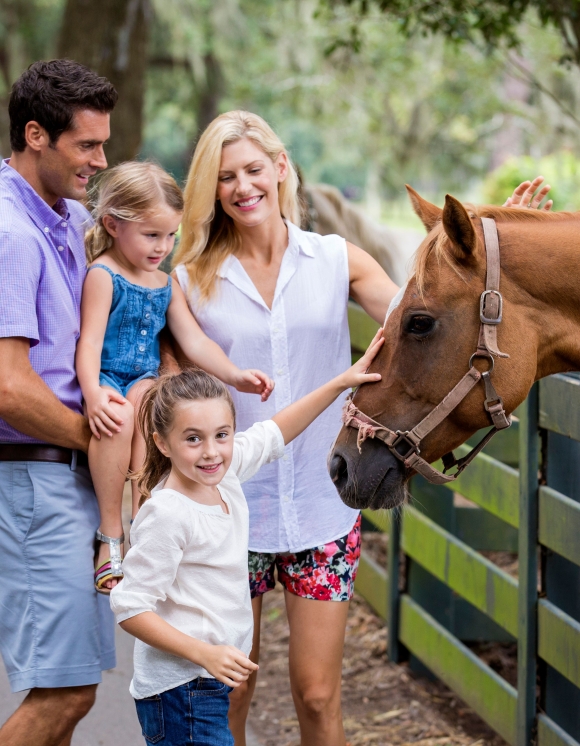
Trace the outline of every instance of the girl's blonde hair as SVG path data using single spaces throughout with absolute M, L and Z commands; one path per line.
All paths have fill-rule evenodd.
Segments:
M 136 480 L 141 494 L 140 505 L 151 496 L 151 491 L 171 469 L 171 460 L 162 454 L 155 443 L 153 433 L 165 438 L 172 428 L 176 408 L 180 403 L 202 400 L 223 400 L 230 408 L 235 429 L 235 408 L 230 392 L 224 384 L 213 376 L 200 369 L 191 367 L 176 375 L 166 374 L 155 380 L 142 399 L 138 415 L 138 424 L 146 444 L 146 453 L 142 469 L 131 477 Z
M 245 138 L 252 140 L 274 163 L 281 153 L 288 155 L 284 145 L 264 119 L 255 114 L 244 111 L 231 111 L 216 118 L 204 131 L 196 147 L 184 192 L 185 208 L 182 224 L 180 243 L 174 259 L 174 266 L 183 263 L 187 268 L 191 286 L 198 287 L 201 303 L 208 301 L 215 289 L 217 273 L 224 260 L 239 248 L 239 236 L 233 221 L 224 211 L 216 198 L 216 194 L 222 151 L 225 146 Z M 294 224 L 300 225 L 302 209 L 298 194 L 299 180 L 295 169 L 288 158 L 289 167 L 286 179 L 279 184 L 278 199 L 282 216 Z
M 175 180 L 156 163 L 129 161 L 113 167 L 103 175 L 91 197 L 94 205 L 93 210 L 94 225 L 85 236 L 86 259 L 90 263 L 113 245 L 113 239 L 103 225 L 103 216 L 108 215 L 119 220 L 128 221 L 141 221 L 146 214 L 151 214 L 161 202 L 178 212 L 183 212 L 183 195 Z

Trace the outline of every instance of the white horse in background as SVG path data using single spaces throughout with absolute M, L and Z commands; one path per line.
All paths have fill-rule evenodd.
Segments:
M 354 244 L 359 246 L 373 256 L 397 285 L 404 285 L 410 273 L 413 255 L 424 237 L 423 233 L 414 230 L 394 229 L 378 223 L 366 216 L 363 210 L 355 206 L 346 199 L 338 189 L 326 184 L 304 185 L 304 191 L 309 207 L 310 229 L 322 235 L 337 234 Z

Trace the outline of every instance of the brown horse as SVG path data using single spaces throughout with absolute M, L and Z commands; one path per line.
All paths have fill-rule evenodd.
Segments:
M 384 330 L 385 344 L 370 369 L 382 373 L 382 381 L 360 387 L 353 402 L 360 411 L 394 431 L 409 431 L 437 406 L 466 373 L 477 343 L 480 324 L 480 297 L 485 287 L 486 259 L 482 233 L 482 217 L 494 218 L 498 229 L 501 261 L 500 289 L 503 296 L 503 320 L 498 329 L 498 347 L 510 357 L 496 357 L 491 379 L 509 414 L 525 399 L 534 381 L 551 374 L 580 369 L 580 213 L 551 213 L 495 207 L 466 207 L 448 194 L 443 211 L 423 199 L 408 187 L 413 206 L 429 233 L 418 250 L 414 273 L 407 286 L 399 306 L 390 313 Z M 414 473 L 378 439 L 368 438 L 357 445 L 358 430 L 343 426 L 329 459 L 330 474 L 344 502 L 356 508 L 392 508 L 404 502 L 406 482 Z M 479 429 L 492 425 L 484 406 L 484 387 L 480 384 L 421 442 L 421 457 L 431 463 L 463 443 Z M 490 360 L 476 358 L 474 366 L 483 371 L 489 368 Z

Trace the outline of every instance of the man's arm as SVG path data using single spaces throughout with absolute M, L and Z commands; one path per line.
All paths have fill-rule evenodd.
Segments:
M 29 340 L 21 337 L 0 338 L 0 417 L 22 433 L 54 445 L 87 451 L 90 438 L 90 431 L 87 418 L 77 414 L 61 403 L 51 390 L 31 367 L 29 359 Z

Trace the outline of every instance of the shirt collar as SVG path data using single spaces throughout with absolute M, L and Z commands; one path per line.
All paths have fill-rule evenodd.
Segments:
M 0 178 L 8 182 L 12 192 L 17 194 L 24 204 L 28 213 L 35 224 L 43 230 L 46 226 L 51 230 L 61 225 L 63 220 L 69 221 L 70 215 L 66 202 L 63 198 L 59 198 L 52 209 L 25 179 L 13 168 L 9 166 L 9 159 L 5 159 L 0 166 Z
M 288 230 L 289 242 L 289 246 L 296 246 L 302 254 L 311 258 L 314 258 L 315 254 L 311 245 L 309 234 L 288 220 L 285 220 Z

